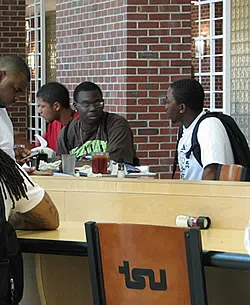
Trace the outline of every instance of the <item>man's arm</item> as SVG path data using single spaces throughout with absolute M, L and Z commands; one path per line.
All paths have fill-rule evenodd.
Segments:
M 133 164 L 133 159 L 135 156 L 133 139 L 133 135 L 128 123 L 125 119 L 119 116 L 120 117 L 116 116 L 118 117 L 115 117 L 111 124 L 108 125 L 108 147 L 110 159 L 111 159 L 118 162 L 119 160 L 123 160 L 124 162 L 129 164 Z
M 59 216 L 58 211 L 51 199 L 49 195 L 45 192 L 44 196 L 38 205 L 29 211 L 25 213 L 16 212 L 12 211 L 9 217 L 9 221 L 14 227 L 16 229 L 42 230 L 43 229 L 48 230 L 52 230 L 56 229 L 59 225 Z
M 218 168 L 218 164 L 209 164 L 211 165 L 207 165 L 204 170 L 202 177 L 202 180 L 216 180 L 216 176 Z

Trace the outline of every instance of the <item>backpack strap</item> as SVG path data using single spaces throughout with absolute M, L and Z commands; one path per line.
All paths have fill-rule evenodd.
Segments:
M 186 158 L 189 159 L 192 152 L 193 152 L 194 156 L 199 164 L 201 165 L 201 167 L 203 166 L 201 160 L 201 151 L 200 146 L 199 144 L 197 135 L 199 126 L 202 120 L 206 118 L 204 114 L 198 121 L 194 128 L 192 135 L 191 141 L 191 145 L 190 149 L 186 152 Z
M 183 129 L 183 125 L 180 125 L 180 126 L 178 130 L 177 140 L 175 154 L 173 164 L 173 170 L 171 179 L 174 179 L 175 173 L 177 168 L 178 160 L 178 146 L 181 136 L 182 138 Z

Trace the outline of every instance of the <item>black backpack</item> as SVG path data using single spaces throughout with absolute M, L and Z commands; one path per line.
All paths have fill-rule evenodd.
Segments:
M 5 219 L 5 206 L 2 194 L 2 189 L 0 189 L 0 305 L 17 305 L 21 301 L 23 294 L 23 261 L 20 249 L 18 240 L 14 229 L 10 223 Z
M 211 117 L 215 117 L 219 119 L 222 123 L 226 130 L 230 141 L 234 157 L 235 164 L 241 165 L 247 168 L 247 173 L 246 180 L 250 182 L 250 152 L 248 144 L 244 135 L 233 118 L 232 117 L 221 112 L 211 112 L 207 111 L 198 121 L 195 126 L 192 134 L 191 145 L 190 150 L 186 153 L 186 157 L 189 158 L 192 152 L 200 165 L 202 166 L 200 146 L 198 142 L 197 135 L 198 129 L 201 122 L 205 119 Z M 173 170 L 172 179 L 175 173 L 178 162 L 178 144 L 183 132 L 183 128 L 181 125 L 178 132 L 178 137 L 177 142 L 176 149 L 173 166 Z

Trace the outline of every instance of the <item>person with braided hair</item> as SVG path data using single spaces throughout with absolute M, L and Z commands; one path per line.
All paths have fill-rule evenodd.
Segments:
M 57 209 L 49 196 L 41 187 L 34 183 L 23 169 L 7 154 L 0 148 L 0 195 L 4 201 L 6 217 L 15 229 L 28 229 L 32 230 L 41 229 L 56 229 L 59 225 L 59 217 Z
M 40 229 L 56 229 L 59 223 L 58 211 L 47 193 L 30 179 L 17 162 L 0 148 L 0 242 L 0 304 L 9 304 L 18 305 L 22 298 L 24 285 L 23 259 L 18 240 L 14 229 L 27 229 L 31 230 Z

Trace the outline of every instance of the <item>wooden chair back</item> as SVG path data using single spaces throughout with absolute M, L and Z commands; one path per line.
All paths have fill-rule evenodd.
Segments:
M 217 172 L 217 175 L 216 180 L 227 181 L 244 181 L 246 180 L 247 168 L 241 165 L 233 164 L 234 165 L 222 164 L 224 165 L 219 165 Z
M 178 305 L 207 305 L 204 272 L 200 233 L 199 228 L 179 228 L 151 225 L 129 224 L 103 223 L 87 222 L 85 226 L 87 238 L 91 280 L 93 293 L 94 305 L 136 305 L 140 304 L 147 305 L 161 305 L 165 304 Z

